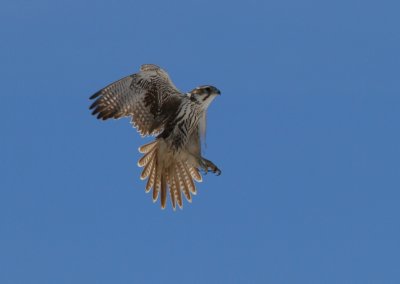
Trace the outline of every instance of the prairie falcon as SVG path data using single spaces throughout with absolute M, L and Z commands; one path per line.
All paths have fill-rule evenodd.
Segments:
M 206 132 L 206 111 L 210 104 L 220 92 L 217 88 L 207 85 L 198 87 L 185 94 L 178 90 L 169 77 L 166 71 L 153 64 L 141 65 L 140 72 L 125 77 L 105 87 L 90 97 L 95 100 L 90 107 L 98 119 L 106 120 L 110 118 L 116 119 L 129 116 L 133 119 L 130 121 L 142 136 L 156 135 L 155 141 L 139 147 L 139 151 L 144 154 L 138 161 L 138 166 L 144 167 L 140 177 L 143 181 L 147 177 L 146 192 L 152 191 L 153 202 L 157 201 L 160 194 L 161 207 L 165 209 L 168 189 L 173 209 L 183 206 L 182 193 L 190 203 L 197 191 L 194 181 L 202 182 L 201 169 L 206 173 L 210 171 L 219 175 L 221 172 L 216 165 L 209 160 L 201 156 L 201 138 Z

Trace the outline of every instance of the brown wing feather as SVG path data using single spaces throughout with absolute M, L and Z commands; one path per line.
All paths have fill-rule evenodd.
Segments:
M 105 120 L 111 118 L 117 119 L 121 117 L 131 116 L 133 126 L 136 127 L 142 136 L 156 134 L 161 131 L 168 116 L 175 113 L 174 112 L 179 106 L 183 97 L 182 93 L 177 89 L 165 71 L 156 65 L 147 64 L 141 66 L 140 72 L 123 78 L 113 83 L 102 89 L 90 97 L 90 99 L 96 99 L 90 107 L 94 111 L 91 113 L 99 119 Z

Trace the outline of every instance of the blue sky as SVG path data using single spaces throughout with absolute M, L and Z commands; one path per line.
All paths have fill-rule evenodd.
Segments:
M 44 283 L 399 283 L 400 227 L 400 119 L 399 68 L 400 64 L 399 3 L 395 1 L 117 1 L 6 1 L 0 3 L 1 118 L 0 163 L 0 278 L 1 284 Z M 142 140 L 126 119 L 100 122 L 90 115 L 88 97 L 99 89 L 123 76 L 136 72 L 142 63 L 156 63 L 167 70 L 178 88 L 186 92 L 199 85 L 211 84 L 223 91 L 209 109 L 206 155 L 222 169 L 222 176 L 206 175 L 191 205 L 185 203 L 183 211 L 161 210 L 144 191 L 144 182 L 139 179 L 137 148 L 150 139 Z

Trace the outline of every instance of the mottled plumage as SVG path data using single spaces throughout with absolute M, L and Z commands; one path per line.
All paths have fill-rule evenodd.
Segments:
M 137 163 L 143 169 L 140 179 L 147 179 L 146 192 L 153 190 L 153 199 L 154 203 L 160 195 L 162 209 L 166 207 L 167 191 L 169 191 L 172 206 L 175 210 L 177 204 L 181 209 L 183 205 L 182 194 L 190 202 L 197 191 L 194 181 L 201 182 L 202 178 L 199 170 L 211 171 L 219 175 L 221 171 L 210 161 L 201 156 L 201 147 L 200 136 L 205 136 L 206 124 L 206 111 L 209 105 L 216 96 L 220 94 L 219 90 L 212 86 L 201 86 L 186 94 L 181 93 L 174 85 L 165 71 L 156 65 L 148 64 L 141 66 L 140 72 L 123 78 L 111 84 L 94 94 L 90 99 L 95 99 L 94 103 L 89 108 L 93 110 L 92 114 L 103 120 L 111 118 L 132 117 L 132 124 L 142 136 L 156 135 L 156 140 L 140 147 L 139 151 L 144 154 Z

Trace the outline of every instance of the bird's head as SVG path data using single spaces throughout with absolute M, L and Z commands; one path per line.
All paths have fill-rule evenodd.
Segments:
M 201 86 L 196 88 L 192 90 L 189 94 L 192 100 L 195 100 L 206 108 L 208 107 L 208 106 L 213 100 L 216 96 L 221 94 L 220 90 L 213 86 L 205 85 L 206 86 Z

